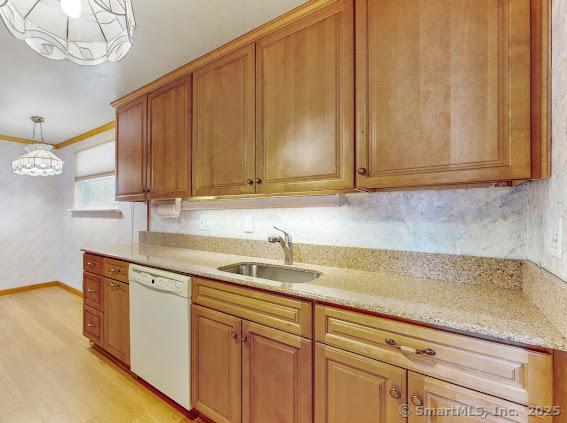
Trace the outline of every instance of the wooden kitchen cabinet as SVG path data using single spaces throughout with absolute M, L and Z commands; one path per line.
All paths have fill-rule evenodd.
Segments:
M 192 404 L 194 408 L 208 417 L 218 423 L 236 423 L 241 421 L 241 356 L 242 352 L 241 339 L 241 319 L 203 307 L 193 304 L 192 309 L 191 338 L 192 382 Z
M 477 0 L 473 2 L 446 0 L 430 0 L 417 6 L 413 0 L 361 0 L 357 5 L 356 15 L 357 63 L 357 133 L 356 186 L 363 189 L 425 186 L 492 181 L 523 180 L 541 176 L 547 171 L 535 168 L 546 165 L 542 150 L 531 145 L 530 103 L 534 101 L 534 111 L 541 121 L 537 105 L 541 95 L 538 64 L 545 59 L 545 49 L 535 64 L 530 61 L 542 47 L 541 43 L 531 48 L 530 27 L 533 18 L 533 38 L 542 21 L 540 2 L 527 0 Z
M 402 405 L 406 403 L 406 370 L 395 366 L 320 344 L 316 344 L 315 351 L 315 423 L 344 423 L 348 422 L 367 423 L 402 423 L 406 421 L 405 417 L 400 414 L 399 410 Z
M 350 0 L 337 2 L 256 41 L 256 193 L 277 193 L 334 190 L 347 190 L 353 188 L 353 163 L 354 139 L 353 134 L 354 106 L 353 4 Z
M 145 95 L 116 110 L 116 200 L 121 201 L 140 201 L 146 199 L 147 147 L 147 98 Z
M 312 341 L 279 330 L 247 321 L 243 321 L 242 328 L 242 419 L 243 423 L 262 423 L 266 422 L 295 423 L 307 423 L 312 421 Z
M 104 289 L 104 349 L 121 361 L 128 365 L 130 360 L 129 313 L 129 288 L 128 284 L 105 278 L 103 283 Z
M 251 44 L 211 62 L 196 70 L 193 75 L 193 196 L 213 196 L 251 194 L 255 192 L 254 186 L 255 170 L 255 56 L 254 45 Z
M 409 372 L 408 379 L 408 404 L 412 406 L 412 411 L 408 419 L 408 423 L 476 423 L 480 421 L 490 423 L 552 423 L 553 416 L 539 416 L 527 407 L 493 397 L 420 374 Z M 425 416 L 422 410 L 437 410 L 438 415 Z M 479 416 L 480 413 L 487 413 L 484 417 Z M 464 413 L 460 415 L 454 413 Z
M 191 196 L 191 150 L 192 110 L 192 79 L 189 75 L 163 87 L 148 95 L 148 116 L 149 178 L 148 182 L 149 198 L 154 199 L 187 197 Z

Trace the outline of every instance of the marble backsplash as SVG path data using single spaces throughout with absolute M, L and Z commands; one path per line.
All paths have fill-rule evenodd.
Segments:
M 522 289 L 522 261 L 516 260 L 469 256 L 394 251 L 388 250 L 308 244 L 294 244 L 294 258 L 297 262 L 398 275 L 471 284 L 482 284 L 517 290 Z M 255 257 L 269 259 L 283 259 L 283 254 L 280 246 L 266 241 L 218 237 L 211 237 L 142 231 L 139 238 L 141 243 Z

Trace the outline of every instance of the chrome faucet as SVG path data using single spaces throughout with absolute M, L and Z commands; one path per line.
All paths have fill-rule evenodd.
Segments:
M 278 243 L 281 245 L 284 252 L 284 264 L 289 265 L 293 265 L 293 245 L 291 236 L 285 231 L 274 226 L 274 230 L 275 229 L 283 233 L 283 237 L 276 235 L 270 235 L 267 240 L 271 243 Z

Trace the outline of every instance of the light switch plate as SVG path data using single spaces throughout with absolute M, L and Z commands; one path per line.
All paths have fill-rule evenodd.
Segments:
M 249 215 L 246 215 L 244 219 L 244 232 L 247 233 L 253 233 L 254 231 L 254 221 L 253 216 Z
M 547 230 L 547 249 L 550 255 L 560 259 L 562 258 L 562 218 L 554 218 L 552 223 L 548 225 Z

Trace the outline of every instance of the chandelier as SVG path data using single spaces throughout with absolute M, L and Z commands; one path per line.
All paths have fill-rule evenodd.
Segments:
M 53 146 L 45 143 L 43 137 L 43 132 L 42 125 L 44 121 L 43 117 L 33 116 L 31 119 L 33 123 L 33 140 L 36 141 L 36 128 L 39 124 L 41 139 L 41 143 L 31 144 L 25 147 L 26 153 L 12 161 L 12 168 L 13 172 L 20 175 L 39 176 L 49 176 L 61 174 L 63 167 L 63 161 L 51 152 Z
M 131 0 L 0 0 L 0 16 L 11 33 L 17 38 L 26 42 L 31 48 L 42 56 L 55 60 L 68 60 L 81 65 L 97 65 L 106 61 L 116 62 L 122 59 L 132 46 L 132 35 L 135 24 Z

